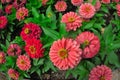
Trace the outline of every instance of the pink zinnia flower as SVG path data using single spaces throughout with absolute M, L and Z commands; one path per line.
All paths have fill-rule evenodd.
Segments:
M 20 69 L 26 71 L 24 70 L 29 70 L 31 66 L 31 62 L 29 58 L 27 58 L 29 57 L 25 55 L 21 55 L 19 56 L 18 56 L 16 64 L 17 64 L 17 65 Z
M 31 39 L 28 39 L 26 42 L 25 50 L 30 57 L 33 58 L 39 58 L 43 57 L 44 49 L 42 47 L 42 42 L 41 44 L 40 40 L 34 39 L 35 38 Z
M 71 0 L 71 3 L 75 6 L 79 6 L 85 1 L 81 0 Z
M 0 29 L 2 29 L 6 27 L 8 21 L 6 17 L 7 16 L 1 16 L 0 19 Z
M 65 1 L 57 1 L 57 3 L 55 5 L 55 9 L 59 12 L 65 11 L 67 9 L 67 5 Z
M 14 0 L 13 5 L 16 9 L 18 9 L 25 6 L 23 5 L 25 4 L 27 0 Z
M 66 24 L 66 30 L 68 31 L 72 30 L 76 31 L 76 29 L 80 27 L 81 25 L 82 27 L 82 20 L 78 14 L 74 12 L 69 12 L 65 14 L 62 16 L 62 22 Z
M 20 8 L 19 8 L 16 13 L 16 17 L 19 21 L 24 20 L 25 17 L 28 16 L 28 9 L 27 9 L 24 7 Z
M 2 64 L 6 62 L 5 55 L 5 53 L 4 52 L 0 52 L 0 64 Z
M 26 23 L 22 29 L 21 34 L 20 34 L 23 40 L 26 41 L 27 39 L 36 38 L 34 39 L 39 39 L 42 32 L 41 28 L 36 24 L 32 23 L 28 23 L 27 25 Z
M 0 1 L 2 4 L 6 3 L 10 3 L 12 1 L 10 0 L 2 0 Z
M 10 44 L 7 51 L 8 55 L 13 56 L 17 55 L 17 56 L 21 54 L 21 49 L 19 45 L 17 44 Z
M 92 69 L 89 76 L 89 80 L 112 80 L 112 72 L 110 68 L 105 65 L 100 65 L 102 66 L 98 66 Z
M 120 4 L 117 4 L 116 7 L 118 16 L 120 16 Z
M 47 0 L 42 0 L 42 4 L 43 6 L 47 4 L 46 3 L 49 1 Z
M 10 5 L 8 5 L 5 7 L 5 11 L 8 15 L 9 14 L 12 12 L 12 7 L 14 6 Z
M 73 67 L 77 66 L 81 59 L 81 55 L 82 53 L 81 48 L 80 50 L 78 43 L 77 45 L 76 41 L 71 40 L 73 39 L 67 39 L 63 38 L 60 40 L 58 40 L 54 42 L 50 49 L 49 55 L 50 57 L 50 59 L 56 67 L 57 67 L 61 70 L 66 70 L 70 68 L 75 68 Z
M 77 41 L 79 45 L 81 45 L 82 50 L 83 48 L 83 52 L 82 57 L 85 58 L 91 58 L 95 56 L 99 51 L 100 47 L 100 42 L 98 37 L 94 35 L 95 34 L 88 31 L 84 31 L 86 32 L 83 32 L 77 36 L 76 41 Z
M 105 4 L 109 4 L 110 2 L 110 0 L 102 0 L 101 2 Z
M 112 0 L 113 2 L 117 2 L 116 3 L 120 1 L 120 0 Z
M 88 3 L 84 3 L 83 5 L 82 3 L 79 9 L 79 15 L 80 13 L 81 17 L 86 18 L 92 18 L 94 16 L 95 12 L 96 11 L 94 6 L 92 4 Z
M 13 79 L 14 80 L 18 80 L 19 78 L 19 73 L 15 70 L 11 68 L 8 70 L 8 73 L 9 77 Z

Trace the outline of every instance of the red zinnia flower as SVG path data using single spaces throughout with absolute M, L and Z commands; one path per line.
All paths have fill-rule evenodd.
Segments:
M 55 5 L 55 9 L 59 12 L 65 11 L 67 9 L 67 5 L 65 1 L 57 1 L 57 3 Z
M 20 20 L 24 20 L 25 17 L 28 16 L 28 9 L 27 9 L 24 7 L 20 8 L 19 8 L 16 13 L 16 17 L 20 22 Z
M 9 46 L 7 51 L 8 55 L 13 56 L 17 55 L 17 56 L 21 54 L 21 49 L 19 45 L 17 44 L 10 44 L 10 46 Z
M 98 37 L 94 35 L 95 34 L 87 31 L 86 31 L 84 32 L 83 32 L 77 36 L 76 41 L 77 41 L 79 45 L 81 45 L 82 50 L 83 48 L 83 52 L 82 57 L 85 58 L 91 58 L 95 56 L 98 52 L 100 48 L 100 42 Z
M 15 80 L 18 80 L 19 76 L 19 73 L 15 70 L 11 68 L 8 70 L 8 73 L 9 77 Z
M 0 64 L 2 64 L 6 62 L 5 55 L 5 53 L 4 52 L 0 52 Z
M 20 34 L 23 40 L 26 41 L 27 39 L 36 38 L 34 39 L 39 39 L 42 31 L 41 32 L 41 28 L 36 24 L 32 23 L 28 23 L 27 25 L 26 23 L 22 29 L 22 30 L 21 34 Z
M 74 12 L 70 12 L 65 14 L 62 16 L 62 22 L 65 23 L 66 23 L 66 30 L 68 31 L 72 30 L 76 31 L 76 29 L 80 27 L 82 24 L 81 25 L 82 21 L 82 20 L 78 14 Z
M 120 2 L 120 0 L 112 0 L 112 1 L 117 3 Z
M 112 80 L 112 72 L 110 68 L 104 65 L 100 65 L 102 66 L 98 66 L 92 69 L 89 76 L 89 80 Z
M 28 39 L 26 42 L 26 44 L 25 49 L 28 55 L 32 58 L 38 58 L 43 57 L 44 49 L 42 47 L 42 42 L 41 44 L 40 40 L 34 39 L 35 38 L 31 39 Z
M 20 69 L 26 71 L 24 70 L 29 70 L 31 66 L 31 62 L 29 58 L 27 58 L 29 57 L 25 55 L 21 55 L 19 56 L 18 56 L 16 64 L 17 64 L 17 65 Z
M 0 29 L 2 29 L 6 27 L 8 21 L 6 17 L 7 16 L 1 16 L 0 19 Z
M 84 3 L 83 5 L 82 3 L 79 9 L 79 14 L 82 16 L 80 17 L 87 18 L 92 18 L 94 16 L 95 12 L 95 8 L 92 4 L 88 3 Z
M 18 9 L 22 7 L 24 7 L 24 5 L 26 2 L 26 0 L 14 0 L 13 5 L 16 9 Z
M 73 67 L 77 66 L 81 59 L 81 55 L 82 53 L 81 48 L 80 50 L 78 43 L 77 45 L 76 41 L 74 41 L 71 39 L 67 39 L 63 38 L 62 40 L 58 40 L 54 42 L 50 49 L 49 55 L 50 57 L 50 59 L 56 67 L 57 67 L 61 70 L 66 70 L 70 68 L 75 68 Z
M 71 0 L 71 3 L 75 6 L 80 6 L 83 2 L 83 0 Z
M 101 2 L 105 4 L 109 4 L 110 2 L 110 0 L 102 0 Z
M 117 4 L 116 7 L 118 16 L 120 16 L 120 4 Z
M 12 12 L 12 7 L 14 6 L 10 5 L 8 5 L 5 7 L 5 11 L 8 15 L 9 14 Z

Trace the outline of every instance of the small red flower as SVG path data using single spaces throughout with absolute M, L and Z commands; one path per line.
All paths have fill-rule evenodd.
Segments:
M 16 63 L 19 68 L 20 69 L 26 71 L 24 70 L 29 70 L 31 66 L 31 62 L 29 58 L 27 57 L 29 56 L 24 55 L 20 55 L 19 57 L 18 55 L 17 62 Z
M 47 0 L 42 0 L 42 4 L 43 6 L 47 4 L 46 3 L 49 1 Z
M 14 0 L 13 5 L 16 9 L 18 9 L 22 7 L 24 7 L 24 5 L 25 5 L 27 0 Z
M 17 44 L 10 44 L 7 51 L 8 55 L 13 56 L 17 55 L 17 56 L 21 54 L 21 49 L 19 45 Z
M 55 5 L 55 9 L 59 12 L 65 11 L 67 9 L 67 5 L 65 1 L 57 1 L 57 3 Z
M 5 53 L 4 52 L 0 52 L 0 64 L 2 64 L 6 62 L 5 55 Z
M 112 70 L 108 67 L 105 65 L 100 65 L 102 66 L 98 66 L 92 69 L 89 75 L 89 80 L 112 80 Z
M 118 16 L 120 16 L 120 4 L 117 4 L 116 7 Z
M 28 9 L 27 9 L 24 7 L 20 8 L 19 8 L 16 13 L 16 17 L 19 21 L 24 20 L 25 17 L 28 16 Z
M 15 70 L 11 68 L 8 70 L 8 73 L 9 77 L 13 79 L 14 80 L 18 80 L 19 78 L 19 73 Z
M 27 25 L 26 23 L 22 29 L 21 34 L 20 34 L 23 40 L 26 41 L 27 39 L 36 38 L 34 39 L 39 39 L 42 32 L 41 28 L 36 24 L 32 23 L 28 23 Z
M 0 19 L 0 29 L 2 29 L 6 27 L 8 21 L 6 17 L 7 16 L 1 16 Z
M 13 5 L 7 5 L 5 8 L 5 12 L 8 14 L 9 14 L 13 11 L 12 10 Z
M 110 2 L 110 0 L 102 0 L 101 2 L 105 4 L 109 4 Z
M 83 0 L 71 0 L 71 3 L 75 6 L 79 6 L 85 1 Z
M 30 57 L 33 58 L 39 58 L 43 57 L 44 49 L 42 47 L 42 42 L 41 44 L 40 40 L 34 39 L 28 39 L 26 42 L 25 50 Z

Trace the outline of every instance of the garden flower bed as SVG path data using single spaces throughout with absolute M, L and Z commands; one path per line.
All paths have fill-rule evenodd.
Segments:
M 110 80 L 114 79 L 114 72 L 120 68 L 120 10 L 120 0 L 0 0 L 0 69 L 1 75 L 5 75 L 6 80 Z

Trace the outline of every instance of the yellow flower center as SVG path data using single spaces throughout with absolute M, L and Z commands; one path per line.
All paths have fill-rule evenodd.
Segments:
M 102 76 L 101 75 L 100 80 L 105 80 L 105 78 L 106 77 Z
M 71 23 L 75 21 L 75 18 L 71 17 L 69 17 L 68 19 L 68 23 L 69 22 Z
M 37 51 L 36 50 L 35 46 L 30 46 L 29 49 L 32 54 L 33 54 Z
M 84 43 L 85 46 L 88 46 L 89 45 L 89 41 L 87 40 L 85 40 Z
M 86 7 L 85 11 L 88 12 L 90 11 L 90 8 L 88 7 Z
M 24 30 L 25 34 L 28 34 L 32 31 L 28 28 L 27 28 Z
M 20 11 L 19 16 L 23 16 L 24 14 L 25 13 L 21 12 Z
M 13 73 L 14 74 L 10 74 L 10 77 L 14 79 L 16 78 L 16 75 Z
M 21 60 L 21 64 L 23 64 L 23 65 L 27 63 L 23 60 Z
M 64 59 L 68 57 L 68 51 L 65 49 L 60 49 L 58 52 L 59 55 L 61 59 Z

